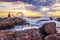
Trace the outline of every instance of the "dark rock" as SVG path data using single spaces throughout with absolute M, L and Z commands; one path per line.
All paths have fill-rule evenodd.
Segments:
M 21 18 L 13 18 L 13 19 L 9 17 L 10 18 L 1 18 L 5 20 L 1 21 L 0 22 L 0 31 L 2 29 L 11 28 L 15 25 L 24 25 L 28 24 L 26 20 L 24 20 Z
M 52 22 L 48 23 L 42 24 L 44 25 L 40 28 L 43 34 L 45 35 L 54 34 L 52 33 L 57 33 L 56 27 L 56 23 L 55 22 Z
M 54 20 L 52 19 L 54 18 L 50 17 L 49 16 L 50 20 Z
M 60 17 L 56 17 L 58 18 L 54 19 L 60 22 Z
M 17 18 L 15 18 L 14 21 L 16 25 L 20 25 L 22 20 Z
M 10 21 L 3 21 L 1 22 L 0 23 L 0 29 L 10 28 L 14 26 L 14 23 Z
M 54 33 L 56 34 L 52 34 L 45 37 L 45 40 L 60 40 L 60 33 Z
M 14 25 L 14 23 L 9 21 L 7 21 L 6 24 L 7 27 L 13 27 Z
M 26 25 L 27 23 L 27 21 L 21 18 L 14 18 L 14 21 L 16 25 Z

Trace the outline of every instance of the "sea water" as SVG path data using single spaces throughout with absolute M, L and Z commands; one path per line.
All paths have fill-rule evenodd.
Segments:
M 56 28 L 59 29 L 60 29 L 60 22 L 59 22 L 55 20 L 50 20 L 49 17 L 44 17 L 40 18 L 22 18 L 27 21 L 30 25 L 23 25 L 25 26 L 21 25 L 16 25 L 12 28 L 7 30 L 16 30 L 17 31 L 30 29 L 34 28 L 38 28 L 43 27 L 41 26 L 45 23 L 54 22 L 56 23 Z

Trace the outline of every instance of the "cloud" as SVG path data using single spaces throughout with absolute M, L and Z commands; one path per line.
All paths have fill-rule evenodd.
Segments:
M 25 7 L 28 11 L 29 10 L 40 12 L 44 14 L 46 14 L 50 12 L 53 12 L 60 11 L 60 4 L 58 3 L 53 6 L 55 7 L 50 7 L 38 6 L 27 6 Z
M 56 0 L 0 0 L 0 1 L 9 2 L 15 2 L 20 1 L 30 4 L 40 6 L 50 6 L 55 4 L 56 2 Z
M 60 0 L 57 1 L 60 3 Z
M 6 8 L 8 6 L 1 4 L 0 3 L 0 8 Z
M 42 1 L 41 0 L 19 0 L 18 2 L 17 0 L 10 0 L 10 1 L 8 0 L 8 2 L 0 2 L 0 9 L 1 9 L 1 7 L 5 7 L 5 10 L 9 10 L 10 11 L 11 10 L 11 11 L 14 11 L 15 10 L 16 11 L 17 10 L 17 11 L 21 11 L 21 10 L 30 10 L 35 12 L 36 11 L 36 12 L 42 12 L 42 13 L 46 13 L 46 12 L 55 12 L 55 11 L 60 11 L 60 7 L 58 3 L 53 8 L 52 5 L 49 4 L 55 3 L 55 0 L 52 0 L 52 1 L 51 0 L 46 0 L 46 2 L 44 2 L 44 0 Z M 0 1 L 3 1 L 3 0 L 0 0 Z M 4 1 L 7 1 L 7 0 L 4 0 Z M 38 4 L 39 6 L 37 6 Z M 52 7 L 51 9 L 50 7 Z M 40 3 L 42 3 L 40 4 Z M 49 6 L 51 6 L 49 7 Z M 54 1 L 54 2 L 53 2 Z M 2 5 L 1 5 L 2 4 Z M 48 4 L 48 5 L 47 4 Z M 3 9 L 3 8 L 2 8 Z M 50 8 L 50 9 L 49 8 Z
M 27 10 L 25 8 L 25 6 L 31 6 L 33 5 L 22 2 L 18 1 L 20 2 L 0 2 L 0 11 L 12 11 L 18 12 L 23 10 Z M 4 9 L 5 10 L 3 10 L 3 9 Z
M 40 10 L 40 6 L 25 6 L 26 11 L 27 10 L 38 11 Z
M 0 0 L 0 1 L 7 2 L 14 2 L 19 0 Z
M 30 4 L 31 4 L 39 6 L 50 6 L 55 4 L 56 2 L 56 0 L 19 0 Z

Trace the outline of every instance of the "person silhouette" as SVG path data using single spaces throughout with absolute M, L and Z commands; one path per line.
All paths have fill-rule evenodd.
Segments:
M 9 18 L 11 16 L 9 12 L 8 15 Z
M 13 17 L 9 12 L 8 15 L 9 20 L 10 19 L 14 19 L 14 15 Z

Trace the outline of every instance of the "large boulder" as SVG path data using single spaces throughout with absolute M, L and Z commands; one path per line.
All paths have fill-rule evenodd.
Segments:
M 54 22 L 50 22 L 48 23 L 42 24 L 44 25 L 40 28 L 43 34 L 45 35 L 54 34 L 52 33 L 57 33 L 56 27 L 56 23 Z
M 45 40 L 60 40 L 60 33 L 54 33 L 56 34 L 52 34 L 45 37 Z

